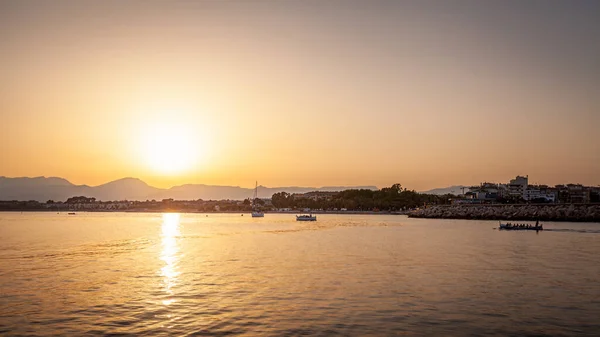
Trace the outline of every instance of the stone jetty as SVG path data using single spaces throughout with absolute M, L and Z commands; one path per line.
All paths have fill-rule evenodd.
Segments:
M 600 204 L 530 204 L 526 205 L 436 205 L 418 209 L 408 213 L 409 217 L 418 218 L 463 219 L 499 220 L 552 221 L 573 221 L 600 222 Z

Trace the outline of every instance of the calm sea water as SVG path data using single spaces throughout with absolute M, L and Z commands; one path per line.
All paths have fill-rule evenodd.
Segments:
M 546 335 L 551 336 L 600 335 L 600 224 L 546 223 L 544 232 L 501 232 L 493 229 L 498 223 L 487 221 L 409 219 L 403 216 L 355 215 L 320 215 L 315 223 L 296 222 L 293 215 L 267 214 L 263 219 L 229 214 L 160 214 L 80 213 L 74 216 L 51 213 L 0 213 L 0 334 L 15 335 L 235 335 L 436 335 L 440 336 L 491 335 Z

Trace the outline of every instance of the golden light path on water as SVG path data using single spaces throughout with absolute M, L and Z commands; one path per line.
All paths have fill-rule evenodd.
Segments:
M 177 213 L 165 213 L 162 217 L 162 230 L 161 241 L 162 249 L 160 254 L 160 258 L 165 264 L 160 271 L 161 276 L 163 276 L 163 290 L 170 296 L 174 296 L 173 287 L 177 285 L 179 273 L 178 269 L 179 255 L 178 237 L 180 234 L 180 215 Z M 174 303 L 175 299 L 166 299 L 161 302 L 165 305 L 169 305 Z

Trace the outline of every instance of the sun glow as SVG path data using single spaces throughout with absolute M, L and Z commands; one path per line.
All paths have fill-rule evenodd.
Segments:
M 150 168 L 159 173 L 166 174 L 174 174 L 179 173 L 193 169 L 206 154 L 206 144 L 202 142 L 198 132 L 188 124 L 170 122 L 157 122 L 145 127 L 142 136 L 142 143 L 140 146 L 142 158 Z

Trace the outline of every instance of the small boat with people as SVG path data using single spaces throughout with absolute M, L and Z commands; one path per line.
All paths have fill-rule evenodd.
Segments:
M 539 220 L 538 222 L 537 220 L 535 225 L 520 223 L 512 223 L 508 222 L 504 224 L 500 223 L 498 229 L 503 230 L 533 230 L 538 231 L 543 230 L 543 225 L 539 224 Z
M 311 214 L 308 215 L 304 214 L 306 215 L 296 215 L 296 220 L 299 221 L 316 221 L 317 219 L 316 215 L 314 216 Z

